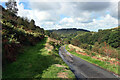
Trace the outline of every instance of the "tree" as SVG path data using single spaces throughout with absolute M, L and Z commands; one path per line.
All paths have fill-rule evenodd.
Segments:
M 18 25 L 22 25 L 23 21 L 23 19 L 19 17 L 17 20 L 18 24 Z
M 4 4 L 6 5 L 6 6 L 9 11 L 15 13 L 16 15 L 18 10 L 17 5 L 15 0 L 10 0 Z
M 34 29 L 35 27 L 35 21 L 32 19 L 30 22 L 30 29 Z
M 99 29 L 98 32 L 102 31 L 102 29 Z
M 23 23 L 24 27 L 27 28 L 29 27 L 30 22 L 28 18 L 26 17 L 24 17 L 23 20 L 24 20 Z
M 111 46 L 115 48 L 120 47 L 120 39 L 119 32 L 117 30 L 116 32 L 112 32 L 109 36 L 109 38 L 108 42 L 110 45 Z
M 72 44 L 76 46 L 80 46 L 81 42 L 77 39 L 73 39 L 71 42 Z

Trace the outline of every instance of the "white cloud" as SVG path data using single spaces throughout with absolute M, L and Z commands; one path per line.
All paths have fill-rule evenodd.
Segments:
M 100 17 L 103 19 L 99 20 L 94 19 L 92 23 L 89 23 L 85 25 L 87 26 L 91 26 L 87 28 L 90 30 L 93 30 L 97 31 L 99 29 L 104 29 L 113 28 L 118 26 L 118 20 L 117 19 L 112 17 L 113 16 L 107 15 L 104 17 Z M 91 29 L 91 28 L 92 28 L 93 29 Z
M 20 0 L 23 2 L 29 1 L 34 2 L 118 2 L 120 0 Z
M 63 24 L 64 23 L 73 23 L 75 21 L 71 18 L 66 18 L 62 19 L 59 23 Z
M 61 5 L 60 7 L 60 3 L 56 2 L 30 2 L 30 5 L 32 9 L 37 9 L 42 11 L 49 10 L 55 10 L 60 9 Z
M 56 28 L 72 28 L 76 27 L 77 28 L 81 28 L 93 31 L 97 31 L 99 29 L 104 29 L 113 28 L 118 26 L 118 20 L 115 18 L 109 15 L 107 15 L 100 18 L 100 20 L 94 19 L 93 20 L 93 21 L 89 23 L 84 23 L 80 22 L 82 23 L 78 22 L 81 21 L 81 18 L 76 18 L 72 19 L 73 21 L 74 23 L 69 22 L 69 20 L 65 25 L 64 23 L 60 25 L 57 25 Z M 65 20 L 68 21 L 66 20 L 70 19 L 72 18 L 66 18 L 68 19 L 65 18 L 62 20 L 61 21 Z
M 37 25 L 45 29 L 52 29 L 69 28 L 81 28 L 90 30 L 95 31 L 97 31 L 99 29 L 105 29 L 110 28 L 117 27 L 118 23 L 117 18 L 113 18 L 116 16 L 117 16 L 117 8 L 116 10 L 117 5 L 116 4 L 118 3 L 110 3 L 108 6 L 104 4 L 105 6 L 104 8 L 103 6 L 100 8 L 99 7 L 100 5 L 96 5 L 96 7 L 91 5 L 90 7 L 93 8 L 89 10 L 89 5 L 88 7 L 85 8 L 84 6 L 86 6 L 85 3 L 82 7 L 82 10 L 81 7 L 82 6 L 78 5 L 83 3 L 76 3 L 70 2 L 72 3 L 64 2 L 65 3 L 58 2 L 60 3 L 52 2 L 47 2 L 43 4 L 44 3 L 39 2 L 35 4 L 30 0 L 30 5 L 31 9 L 24 9 L 24 5 L 21 3 L 22 4 L 18 4 L 18 10 L 19 8 L 18 14 L 19 16 L 28 17 L 30 19 L 34 19 Z M 60 15 L 62 14 L 68 16 L 70 17 L 63 17 L 61 20 Z M 99 9 L 97 11 L 97 8 L 97 6 Z
M 49 13 L 45 11 L 33 10 L 24 9 L 24 5 L 21 3 L 22 4 L 18 4 L 18 10 L 19 8 L 18 15 L 18 16 L 25 17 L 27 17 L 29 20 L 34 19 L 36 24 L 36 25 L 41 26 L 40 24 L 46 21 L 51 21 L 49 22 L 56 20 L 57 18 L 58 17 L 53 18 L 55 17 L 52 18 L 52 15 Z M 44 28 L 44 27 L 43 26 L 43 28 Z
M 118 3 L 113 2 L 109 9 L 110 13 L 110 15 L 116 18 L 118 18 L 118 9 L 120 9 L 120 3 L 118 6 Z

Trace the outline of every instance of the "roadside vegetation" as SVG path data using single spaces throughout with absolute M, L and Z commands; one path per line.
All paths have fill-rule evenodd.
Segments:
M 85 50 L 87 49 L 82 49 L 78 47 L 71 45 L 67 45 L 66 48 L 67 51 L 76 56 L 79 57 L 84 60 L 98 66 L 109 71 L 114 73 L 120 75 L 119 70 L 119 63 L 120 61 L 118 59 L 114 58 L 113 58 L 99 54 L 91 51 Z
M 60 42 L 51 38 L 48 37 L 48 39 L 45 47 L 48 52 L 47 55 L 52 56 L 51 60 L 52 59 L 56 59 L 55 60 L 54 62 L 49 61 L 52 63 L 54 63 L 46 70 L 44 70 L 44 72 L 42 76 L 42 78 L 75 78 L 74 74 L 72 72 L 66 64 L 59 55 L 58 52 L 59 54 L 59 50 L 60 46 L 62 46 L 62 44 L 60 44 Z M 48 45 L 52 47 L 54 48 L 52 48 L 48 47 Z
M 43 40 L 39 43 L 33 46 L 28 46 L 24 47 L 24 52 L 18 56 L 17 57 L 17 61 L 14 62 L 10 64 L 7 64 L 5 68 L 3 70 L 3 79 L 8 78 L 40 78 L 38 79 L 43 78 L 75 78 L 74 74 L 73 74 L 69 68 L 63 61 L 60 56 L 59 57 L 58 50 L 60 45 L 56 43 L 51 41 L 47 38 L 43 38 L 45 39 Z M 46 47 L 48 45 L 53 46 L 54 44 L 54 48 L 52 49 L 48 49 L 52 51 L 48 51 Z M 52 45 L 48 44 L 50 43 L 54 43 Z

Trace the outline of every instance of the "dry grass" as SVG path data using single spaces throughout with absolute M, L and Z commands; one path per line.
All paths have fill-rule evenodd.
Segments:
M 64 67 L 65 68 L 67 66 L 59 65 L 61 64 L 56 64 L 56 67 Z
M 59 44 L 61 42 L 58 40 L 56 40 L 52 38 L 48 37 L 48 39 L 45 45 L 45 49 L 49 51 L 52 51 L 54 47 L 53 46 L 48 43 L 51 42 L 51 41 L 57 43 L 55 44 Z
M 69 75 L 65 72 L 60 72 L 59 74 L 58 72 L 58 77 L 61 78 L 68 78 L 67 75 Z
M 49 51 L 52 51 L 53 50 L 53 46 L 52 46 L 48 43 L 45 44 L 45 49 Z
M 51 41 L 59 44 L 61 42 L 58 40 L 56 40 L 52 38 L 48 37 L 48 41 L 50 42 Z
M 52 51 L 54 47 L 48 43 L 52 40 L 48 37 L 48 39 L 45 45 L 45 49 L 49 51 Z
M 71 50 L 71 48 L 74 49 L 79 52 L 84 52 L 82 53 L 86 52 L 82 49 L 78 47 L 71 44 L 69 44 L 68 46 Z

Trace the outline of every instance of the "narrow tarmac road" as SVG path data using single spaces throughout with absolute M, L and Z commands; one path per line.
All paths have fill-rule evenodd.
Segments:
M 103 69 L 88 62 L 84 60 L 80 59 L 80 58 L 70 54 L 70 53 L 66 51 L 65 47 L 61 47 L 59 50 L 59 54 L 63 60 L 70 68 L 73 72 L 77 78 L 78 79 L 79 78 L 87 80 L 84 78 L 90 78 L 88 79 L 93 78 L 95 79 L 93 80 L 96 80 L 98 77 L 98 79 L 103 78 L 102 80 L 106 79 L 107 80 L 109 79 L 107 78 L 114 80 L 119 80 L 115 74 L 114 76 L 114 74 Z

